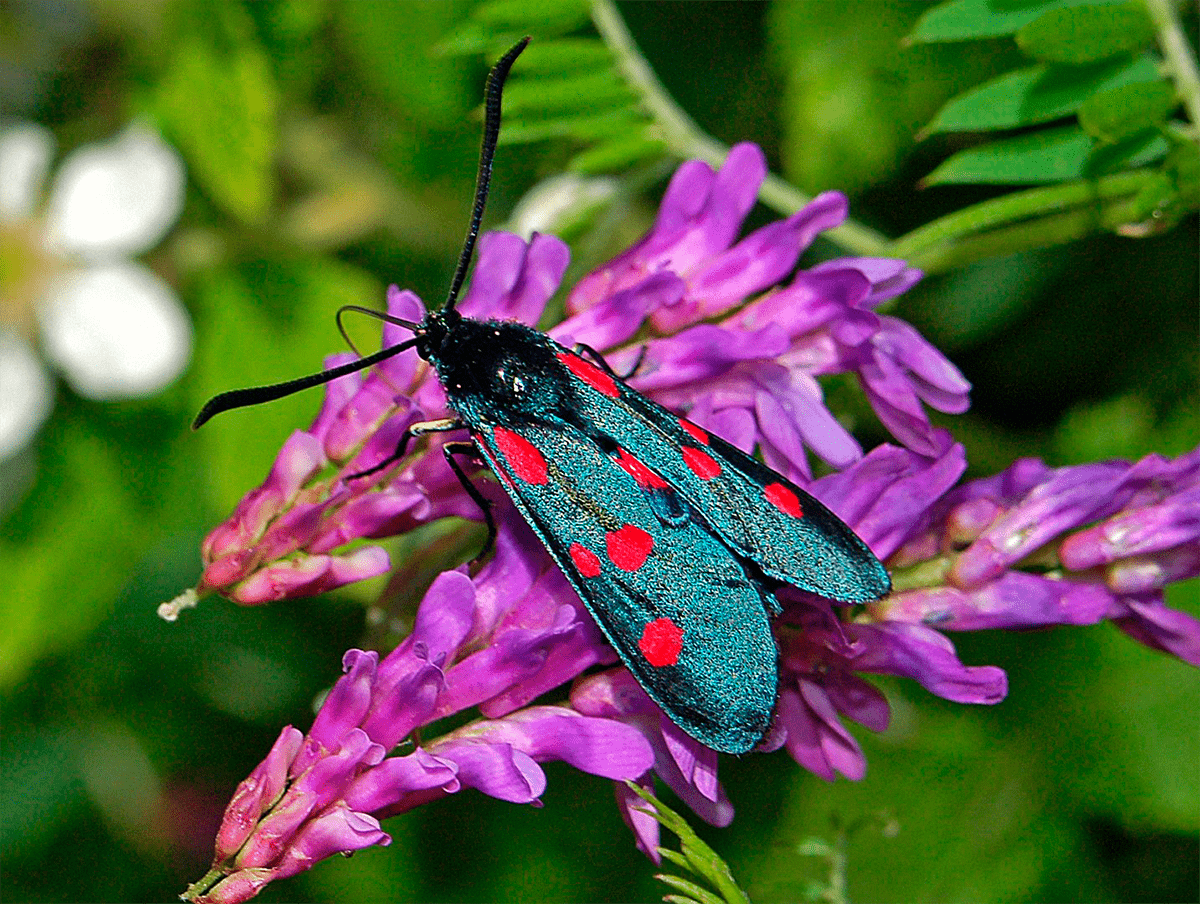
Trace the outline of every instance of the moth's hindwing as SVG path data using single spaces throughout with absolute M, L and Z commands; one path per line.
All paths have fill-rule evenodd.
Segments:
M 562 349 L 558 357 L 578 378 L 578 418 L 617 439 L 663 478 L 703 516 L 723 541 L 771 577 L 823 597 L 847 603 L 861 603 L 880 598 L 891 589 L 887 571 L 862 540 L 820 502 L 776 472 L 720 438 L 660 406 L 573 352 Z
M 751 750 L 767 730 L 777 695 L 777 654 L 768 618 L 769 594 L 695 512 L 648 469 L 641 473 L 629 452 L 606 450 L 570 423 L 511 426 L 479 424 L 472 429 L 475 442 L 519 509 L 550 552 L 635 677 L 672 720 L 702 743 L 718 751 L 739 753 Z

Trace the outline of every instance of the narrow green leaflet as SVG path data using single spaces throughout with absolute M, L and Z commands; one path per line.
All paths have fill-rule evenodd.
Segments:
M 1083 164 L 1092 148 L 1093 140 L 1075 125 L 1061 128 L 1041 131 L 1002 141 L 994 142 L 953 155 L 923 180 L 928 185 L 953 183 L 1012 184 L 1034 184 L 1078 178 L 1082 175 Z
M 552 116 L 542 119 L 527 117 L 506 125 L 500 136 L 500 145 L 525 144 L 545 140 L 574 139 L 588 141 L 627 136 L 649 122 L 637 108 L 631 106 L 595 113 L 586 113 L 578 115 Z
M 609 68 L 613 61 L 612 52 L 603 43 L 591 38 L 563 38 L 538 43 L 528 49 L 521 59 L 520 71 L 526 76 L 539 76 L 571 73 L 581 71 L 594 71 L 599 68 Z
M 540 45 L 546 45 L 553 38 L 573 31 L 585 25 L 589 20 L 590 8 L 586 0 L 543 0 L 537 3 L 530 3 L 526 0 L 490 0 L 475 7 L 471 12 L 470 17 L 439 43 L 437 50 L 440 54 L 453 55 L 481 54 L 492 61 L 523 36 L 532 34 Z M 526 57 L 520 65 L 525 69 L 530 62 Z M 375 4 L 364 4 L 369 9 Z
M 1169 148 L 1165 140 L 1153 137 L 1132 147 L 1124 146 L 1094 150 L 1094 139 L 1077 126 L 1044 130 L 975 148 L 954 155 L 933 171 L 924 181 L 925 185 L 944 184 L 1035 184 L 1066 181 L 1113 171 L 1121 166 L 1138 166 L 1164 156 Z
M 665 141 L 639 133 L 607 141 L 577 155 L 570 161 L 569 169 L 585 174 L 593 174 L 614 172 L 645 160 L 663 157 L 668 149 Z
M 550 111 L 567 113 L 604 110 L 627 106 L 636 100 L 635 95 L 615 71 L 606 68 L 600 71 L 573 75 L 559 79 L 545 78 L 523 78 L 510 82 L 505 91 L 504 103 L 506 115 L 518 118 L 532 112 Z
M 1079 4 L 1088 0 L 991 0 L 951 0 L 929 10 L 920 18 L 908 40 L 917 43 L 932 43 L 992 38 L 1012 34 L 1022 27 L 1032 22 L 1047 11 Z
M 274 157 L 278 139 L 276 88 L 266 55 L 252 42 L 245 40 L 225 53 L 198 38 L 188 39 L 179 47 L 157 94 L 156 109 L 166 131 L 184 153 L 191 173 L 218 206 L 244 223 L 258 223 L 267 215 L 274 196 Z
M 1008 73 L 961 94 L 947 102 L 925 130 L 927 134 L 960 131 L 979 131 L 1014 128 L 1045 122 L 1077 113 L 1091 95 L 1133 83 L 1157 81 L 1159 74 L 1153 59 L 1147 54 L 1132 60 L 1117 60 L 1082 66 L 1040 65 Z
M 1075 64 L 1091 62 L 1138 51 L 1154 45 L 1154 29 L 1142 3 L 1105 3 L 1050 10 L 1018 31 L 1016 37 L 1017 43 L 1025 54 L 1042 61 Z
M 708 882 L 712 890 L 707 890 L 691 881 L 678 876 L 658 875 L 659 879 L 684 895 L 678 897 L 672 896 L 667 900 L 700 902 L 700 904 L 749 904 L 749 900 L 736 883 L 726 863 L 705 843 L 697 836 L 683 817 L 663 804 L 649 792 L 632 782 L 625 784 L 649 805 L 644 811 L 680 838 L 681 853 L 659 847 L 664 860 L 682 869 L 686 869 Z
M 1087 100 L 1079 112 L 1079 122 L 1087 133 L 1105 142 L 1114 143 L 1131 137 L 1145 130 L 1158 127 L 1165 122 L 1178 103 L 1173 86 L 1164 82 L 1144 82 L 1125 85 L 1095 95 Z

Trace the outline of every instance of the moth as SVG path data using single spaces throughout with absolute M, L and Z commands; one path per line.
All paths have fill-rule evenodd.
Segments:
M 568 349 L 534 328 L 515 322 L 477 320 L 459 314 L 456 306 L 482 220 L 499 131 L 502 88 L 512 66 L 529 41 L 525 37 L 499 60 L 488 76 L 484 135 L 473 214 L 445 305 L 416 323 L 370 312 L 413 331 L 413 338 L 348 364 L 288 382 L 220 394 L 204 405 L 193 426 L 198 427 L 218 412 L 278 398 L 359 371 L 411 347 L 435 369 L 454 417 L 410 426 L 394 454 L 367 474 L 402 456 L 414 436 L 465 429 L 470 441 L 444 443 L 444 457 L 485 514 L 491 541 L 496 531 L 487 502 L 454 457 L 465 452 L 485 461 L 639 683 L 675 724 L 710 749 L 737 754 L 752 750 L 767 733 L 778 696 L 778 655 L 770 620 L 781 611 L 773 591 L 784 584 L 842 603 L 865 603 L 890 592 L 889 573 L 861 539 L 822 504 L 781 475 L 734 446 L 635 391 L 588 348 Z

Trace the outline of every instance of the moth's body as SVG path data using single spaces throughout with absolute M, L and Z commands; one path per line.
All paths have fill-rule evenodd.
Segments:
M 451 407 L 506 490 L 640 683 L 685 731 L 713 749 L 740 753 L 752 749 L 766 733 L 778 694 L 777 653 L 769 619 L 779 608 L 771 590 L 782 581 L 851 603 L 877 598 L 886 588 L 886 573 L 858 538 L 818 502 L 757 461 L 636 392 L 614 376 L 532 328 L 512 322 L 483 321 L 435 311 L 417 329 L 417 351 L 435 367 Z
M 417 324 L 382 314 L 383 319 L 412 330 L 415 337 L 350 363 L 288 382 L 227 392 L 209 400 L 193 422 L 197 428 L 218 412 L 277 399 L 374 365 L 412 347 L 435 368 L 457 419 L 411 426 L 392 457 L 351 479 L 367 477 L 402 455 L 413 435 L 463 427 L 632 673 L 676 725 L 712 749 L 740 754 L 757 746 L 768 729 L 778 693 L 778 657 L 769 617 L 780 609 L 772 591 L 784 583 L 836 601 L 855 603 L 876 599 L 891 588 L 887 572 L 863 542 L 828 509 L 780 475 L 733 446 L 636 392 L 607 371 L 530 327 L 510 322 L 480 321 L 462 316 L 455 308 L 480 227 L 499 129 L 501 86 L 529 38 L 512 47 L 492 69 L 486 93 L 486 120 L 474 211 L 445 306 Z M 477 490 L 465 483 L 472 497 L 485 504 Z M 446 459 L 467 482 L 451 454 Z

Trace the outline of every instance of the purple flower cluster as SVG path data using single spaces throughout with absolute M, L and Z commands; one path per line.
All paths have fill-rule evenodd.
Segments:
M 718 173 L 698 161 L 684 164 L 673 178 L 654 228 L 642 241 L 580 282 L 567 298 L 568 317 L 549 332 L 564 345 L 581 342 L 602 351 L 618 371 L 638 365 L 630 384 L 790 475 L 837 513 L 890 565 L 898 592 L 854 615 L 788 587 L 779 592 L 780 695 L 775 722 L 760 749 L 785 748 L 802 766 L 825 778 L 862 778 L 867 763 L 844 718 L 881 731 L 890 720 L 887 702 L 862 674 L 905 675 L 945 700 L 994 704 L 1007 692 L 1002 670 L 961 664 L 943 630 L 1091 623 L 1108 618 L 1142 642 L 1200 665 L 1200 623 L 1162 605 L 1163 586 L 1200 572 L 1200 450 L 1173 461 L 1157 458 L 1056 469 L 1028 460 L 995 477 L 958 485 L 966 465 L 963 449 L 927 420 L 925 405 L 950 413 L 966 409 L 968 385 L 959 372 L 909 325 L 874 310 L 920 277 L 900 261 L 846 257 L 791 275 L 802 250 L 847 213 L 844 197 L 827 193 L 793 216 L 736 239 L 766 171 L 760 150 L 740 144 Z M 378 820 L 468 786 L 507 801 L 536 803 L 546 786 L 539 763 L 555 759 L 614 780 L 618 801 L 641 849 L 657 860 L 658 826 L 624 781 L 649 787 L 656 775 L 708 822 L 724 826 L 734 814 L 717 778 L 717 755 L 676 728 L 623 668 L 570 587 L 519 517 L 499 498 L 497 553 L 473 578 L 462 569 L 440 575 L 420 604 L 413 633 L 386 657 L 354 649 L 307 736 L 290 726 L 230 803 L 218 839 L 214 870 L 187 893 L 197 901 L 245 901 L 268 882 L 306 869 L 323 857 L 390 841 Z M 347 480 L 388 456 L 409 424 L 447 415 L 444 397 L 430 368 L 410 352 L 330 385 L 316 421 L 286 442 L 270 475 L 205 542 L 201 594 L 215 591 L 249 604 L 309 594 L 385 572 L 391 565 L 381 548 L 352 541 L 393 536 L 445 515 L 480 516 L 441 458 L 424 447 L 366 479 Z M 567 267 L 567 249 L 554 237 L 490 234 L 481 243 L 473 282 L 459 309 L 471 317 L 537 321 Z M 817 376 L 854 372 L 880 419 L 900 443 L 863 451 L 825 405 Z M 414 730 L 469 709 L 480 719 L 407 749 Z M 425 314 L 416 296 L 392 288 L 388 312 L 413 322 Z M 809 451 L 840 470 L 812 481 Z M 542 694 L 570 686 L 559 705 L 528 705 Z M 386 326 L 385 344 L 408 338 L 398 327 Z
M 1108 619 L 1139 642 L 1200 667 L 1200 624 L 1189 615 L 1166 607 L 1162 595 L 1167 584 L 1200 574 L 1200 448 L 1173 460 L 1150 454 L 1136 463 L 1113 461 L 1053 469 L 1034 459 L 1020 460 L 1002 474 L 967 483 L 946 494 L 901 544 L 872 546 L 887 556 L 899 591 L 869 607 L 872 617 L 931 625 L 943 630 L 976 630 L 986 628 L 1027 628 L 1060 624 L 1085 625 Z M 850 480 L 877 453 L 830 480 Z M 905 588 L 910 573 L 918 586 Z
M 570 316 L 548 332 L 565 346 L 582 343 L 603 352 L 618 372 L 640 362 L 630 385 L 748 451 L 759 450 L 770 465 L 803 483 L 811 472 L 807 449 L 839 469 L 862 457 L 861 447 L 824 403 L 818 375 L 856 373 L 880 418 L 908 449 L 932 455 L 937 442 L 922 403 L 947 412 L 965 411 L 969 386 L 957 370 L 910 326 L 873 308 L 911 286 L 921 274 L 898 260 L 847 258 L 826 262 L 779 285 L 817 234 L 840 223 L 848 213 L 844 195 L 827 192 L 790 218 L 768 225 L 733 243 L 767 170 L 759 148 L 739 144 L 718 173 L 698 161 L 682 165 L 672 181 L 656 224 L 644 240 L 579 283 L 566 299 Z M 417 455 L 368 479 L 346 480 L 387 457 L 408 425 L 448 415 L 443 393 L 431 369 L 411 351 L 382 363 L 368 375 L 350 375 L 329 385 L 321 412 L 307 431 L 297 431 L 286 442 L 270 475 L 203 544 L 205 567 L 198 594 L 216 591 L 246 605 L 308 595 L 384 573 L 391 565 L 380 547 L 344 548 L 353 540 L 394 536 L 446 515 L 480 517 L 439 455 Z M 555 236 L 535 236 L 530 243 L 506 233 L 484 235 L 471 285 L 458 309 L 466 316 L 535 323 L 560 283 L 570 255 Z M 388 313 L 419 322 L 426 311 L 416 295 L 391 288 Z M 409 338 L 400 327 L 384 327 L 385 345 Z M 342 354 L 326 361 L 329 367 L 350 360 Z

